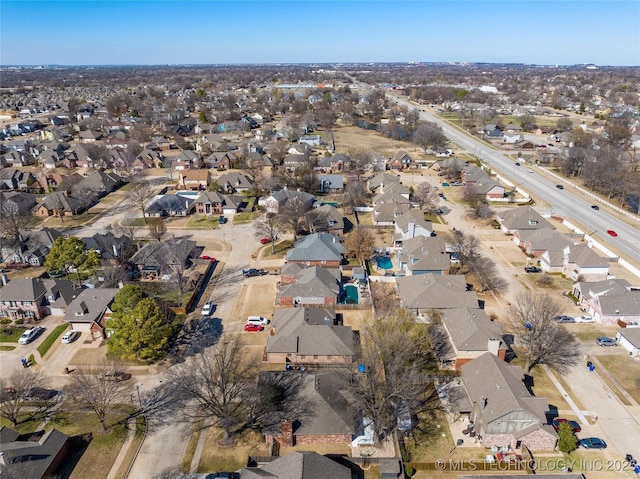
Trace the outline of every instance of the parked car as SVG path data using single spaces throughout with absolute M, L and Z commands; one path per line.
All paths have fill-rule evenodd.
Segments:
M 129 373 L 118 371 L 116 372 L 110 372 L 104 373 L 102 377 L 106 381 L 115 381 L 119 382 L 124 381 L 131 379 L 132 375 Z
M 448 187 L 451 185 L 447 182 L 443 182 L 442 185 L 444 187 Z
M 247 319 L 247 324 L 264 325 L 270 324 L 270 320 L 261 316 L 249 316 Z
M 212 302 L 209 302 L 205 303 L 201 311 L 201 315 L 203 316 L 207 316 L 211 315 L 214 309 L 214 305 Z
M 28 344 L 38 337 L 44 330 L 44 328 L 37 326 L 26 330 L 19 339 L 18 342 L 19 344 L 24 345 Z
M 515 166 L 521 166 L 521 165 L 518 161 L 517 163 L 516 161 Z
M 587 323 L 594 322 L 594 320 L 592 316 L 586 315 L 583 315 L 575 317 L 575 322 L 582 323 Z
M 264 330 L 264 326 L 256 324 L 247 323 L 244 327 L 244 331 L 249 332 L 259 332 Z
M 527 266 L 523 269 L 528 273 L 538 273 L 542 271 L 541 268 L 540 268 L 536 266 Z
M 78 332 L 75 330 L 69 330 L 62 336 L 61 341 L 64 344 L 68 344 L 74 341 L 78 336 Z
M 26 401 L 46 401 L 52 399 L 59 394 L 57 390 L 38 387 L 33 387 L 35 388 L 30 389 L 25 397 Z
M 228 222 L 228 219 L 224 216 L 220 215 L 218 219 L 219 224 L 224 224 Z
M 556 187 L 557 188 L 561 190 L 565 189 L 564 188 L 564 186 L 560 184 L 557 184 Z
M 588 449 L 605 449 L 607 446 L 604 440 L 596 437 L 591 437 L 589 438 L 584 438 L 579 441 L 581 446 Z
M 264 237 L 259 240 L 262 245 L 267 244 L 271 242 L 271 239 L 267 237 Z
M 599 210 L 599 206 L 597 205 L 591 205 L 591 208 L 595 210 Z
M 596 343 L 600 346 L 604 347 L 607 346 L 617 346 L 617 342 L 615 339 L 607 337 L 600 337 L 596 339 Z
M 576 433 L 581 432 L 581 427 L 578 422 L 574 421 L 575 420 L 570 420 L 563 418 L 557 418 L 553 419 L 551 424 L 556 431 L 558 431 L 560 424 L 564 423 L 568 423 L 571 427 L 573 432 Z
M 203 255 L 202 257 L 201 255 L 201 259 L 206 261 L 215 262 L 216 260 L 216 258 L 207 255 Z
M 556 322 L 561 323 L 574 323 L 576 322 L 575 318 L 572 317 L 567 315 L 560 315 L 555 318 Z
M 607 233 L 611 236 L 616 237 L 618 236 L 616 232 L 613 230 L 607 230 Z
M 246 277 L 250 277 L 266 275 L 269 273 L 265 269 L 261 269 L 252 268 L 247 270 L 242 270 L 243 276 Z

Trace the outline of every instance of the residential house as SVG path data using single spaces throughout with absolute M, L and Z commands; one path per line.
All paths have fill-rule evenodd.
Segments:
M 336 268 L 341 265 L 346 248 L 340 241 L 338 236 L 328 233 L 314 233 L 298 240 L 293 249 L 286 252 L 286 263 L 298 263 L 307 266 L 320 266 L 330 268 Z
M 21 264 L 28 264 L 34 266 L 42 266 L 49 251 L 54 241 L 63 234 L 58 231 L 47 227 L 37 230 L 26 231 L 20 234 L 18 238 L 0 238 L 1 244 L 1 250 L 2 261 L 6 263 Z
M 202 163 L 201 158 L 199 154 L 193 151 L 189 150 L 184 150 L 176 157 L 172 161 L 172 168 L 179 171 L 190 170 L 194 169 L 195 170 L 199 169 Z
M 329 458 L 310 451 L 295 451 L 276 458 L 272 461 L 265 464 L 252 467 L 246 467 L 241 470 L 240 475 L 240 479 L 323 479 L 327 478 L 338 479 L 352 479 L 351 469 Z M 293 442 L 293 436 L 290 441 Z
M 468 164 L 461 170 L 461 177 L 463 182 L 468 185 L 473 185 L 477 193 L 481 195 L 488 200 L 495 199 L 499 199 L 504 197 L 504 187 L 494 180 L 482 169 L 472 164 Z
M 607 260 L 601 257 L 585 244 L 582 243 L 566 246 L 563 251 L 563 274 L 574 281 L 591 282 L 603 281 L 608 278 L 609 268 L 609 264 Z
M 339 268 L 334 268 L 315 266 L 311 266 L 301 270 L 296 276 L 292 284 L 283 285 L 276 295 L 275 304 L 281 306 L 315 306 L 319 305 L 332 306 L 337 303 L 341 293 L 341 273 Z
M 251 169 L 272 169 L 275 164 L 273 160 L 267 155 L 263 153 L 257 151 L 253 151 L 248 154 L 247 161 L 247 167 Z
M 16 191 L 27 191 L 36 180 L 36 179 L 31 173 L 22 171 L 12 168 L 0 168 L 0 190 L 9 191 L 15 190 Z
M 85 208 L 82 201 L 72 196 L 68 196 L 58 192 L 53 192 L 45 197 L 34 209 L 33 211 L 36 216 L 44 217 L 55 216 L 74 216 L 81 213 Z
M 214 180 L 215 183 L 221 188 L 224 193 L 231 194 L 240 194 L 248 192 L 254 183 L 249 177 L 239 172 L 233 171 L 225 174 Z
M 484 306 L 479 302 L 475 292 L 469 290 L 464 275 L 452 275 L 423 274 L 411 276 L 398 277 L 396 281 L 400 306 L 408 309 L 418 316 L 428 315 L 434 310 L 465 308 L 476 308 Z
M 616 339 L 619 345 L 620 345 L 627 350 L 632 358 L 636 358 L 640 357 L 640 327 L 628 327 L 623 329 L 618 329 L 616 335 Z
M 69 305 L 65 314 L 64 320 L 76 331 L 90 333 L 92 340 L 104 339 L 109 336 L 106 330 L 108 320 L 112 313 L 111 306 L 115 297 L 119 290 L 116 288 L 92 288 L 82 290 Z
M 339 236 L 344 233 L 345 223 L 345 218 L 336 207 L 328 204 L 323 205 L 314 209 L 310 212 L 313 216 L 312 232 L 317 233 L 324 232 Z
M 510 365 L 494 354 L 486 353 L 461 366 L 463 384 L 471 404 L 470 420 L 473 424 L 473 429 L 482 446 L 515 449 L 525 446 L 532 451 L 554 451 L 559 437 L 547 420 L 549 408 L 546 398 L 536 397 L 530 393 L 525 384 L 525 377 L 520 367 Z
M 301 137 L 300 137 L 298 141 L 300 144 L 307 145 L 315 147 L 320 146 L 322 142 L 320 135 L 306 135 Z
M 0 317 L 8 318 L 14 320 L 18 319 L 39 320 L 49 315 L 62 315 L 73 298 L 77 293 L 72 281 L 59 279 L 23 278 L 18 278 L 10 281 L 3 287 L 0 304 Z
M 500 224 L 502 231 L 508 234 L 513 234 L 517 231 L 528 230 L 535 230 L 546 229 L 555 230 L 554 226 L 540 215 L 532 206 L 521 206 L 516 208 L 505 210 L 497 213 L 496 219 Z
M 514 148 L 518 149 L 522 149 L 531 150 L 535 149 L 536 145 L 535 143 L 529 140 L 524 139 L 522 140 L 516 141 L 514 144 Z
M 9 214 L 19 216 L 29 215 L 37 202 L 34 194 L 17 191 L 7 191 L 9 192 L 0 191 L 0 206 L 4 214 Z
M 194 191 L 207 189 L 211 181 L 210 170 L 206 169 L 189 169 L 180 171 L 177 187 L 180 190 L 190 190 Z
M 78 137 L 79 141 L 86 143 L 94 143 L 100 139 L 102 138 L 102 134 L 100 132 L 96 132 L 89 130 L 85 130 L 78 133 Z
M 605 325 L 612 325 L 624 323 L 632 325 L 640 321 L 640 288 L 632 286 L 626 279 L 609 279 L 601 281 L 591 282 L 582 281 L 573 285 L 573 294 L 577 299 L 580 306 L 598 322 Z
M 400 250 L 397 255 L 398 268 L 407 275 L 421 275 L 425 274 L 448 275 L 451 265 L 450 255 L 446 249 L 446 244 L 444 240 L 438 237 L 422 236 L 416 236 L 403 242 Z
M 333 193 L 341 193 L 344 189 L 344 178 L 342 175 L 328 174 L 320 174 L 317 176 L 318 180 L 318 192 L 322 194 Z
M 195 211 L 197 214 L 214 215 L 218 215 L 222 214 L 227 215 L 233 215 L 241 210 L 246 201 L 243 197 L 235 195 L 226 195 L 210 191 L 206 191 L 199 194 L 195 201 Z
M 90 237 L 85 237 L 81 238 L 87 249 L 96 251 L 102 260 L 112 265 L 125 264 L 136 250 L 136 246 L 130 237 L 125 235 L 116 236 L 110 230 L 106 233 L 97 233 Z
M 410 190 L 409 188 L 399 182 L 394 182 L 381 185 L 378 193 L 373 197 L 372 202 L 374 206 L 383 203 L 388 203 L 390 202 L 402 204 L 409 204 Z
M 165 158 L 160 151 L 154 150 L 149 148 L 145 148 L 142 152 L 137 155 L 135 160 L 132 165 L 132 169 L 137 170 L 141 170 L 147 168 L 162 168 Z
M 258 201 L 264 206 L 267 213 L 278 214 L 283 207 L 290 201 L 294 201 L 301 204 L 301 209 L 311 209 L 316 201 L 315 196 L 307 192 L 284 189 L 272 192 L 270 196 Z
M 312 164 L 313 164 L 308 155 L 296 154 L 284 156 L 283 163 L 284 168 L 288 171 L 294 171 L 300 168 L 303 168 Z
M 149 149 L 157 151 L 166 151 L 171 149 L 171 142 L 167 138 L 161 137 L 154 137 L 151 141 L 147 146 Z
M 483 127 L 483 136 L 487 139 L 501 139 L 503 135 L 501 128 L 496 125 L 492 124 L 488 124 Z
M 380 226 L 393 226 L 396 220 L 410 210 L 410 204 L 406 203 L 400 203 L 391 202 L 387 203 L 381 203 L 375 206 L 374 207 L 372 213 L 372 220 L 375 225 Z
M 145 217 L 174 217 L 179 216 L 183 217 L 189 215 L 194 208 L 194 199 L 191 197 L 180 196 L 175 194 L 166 194 L 156 198 L 145 210 Z
M 276 309 L 271 322 L 272 330 L 267 339 L 265 354 L 265 361 L 271 363 L 316 364 L 348 364 L 352 362 L 354 354 L 354 337 L 351 327 L 337 325 L 335 311 L 326 309 L 298 307 L 300 308 L 284 308 Z
M 170 242 L 155 243 L 155 242 L 146 244 L 131 257 L 130 263 L 135 265 L 142 274 L 142 279 L 160 279 L 163 275 L 173 273 L 173 269 L 184 270 L 190 267 L 192 259 L 195 253 L 196 242 L 183 238 L 179 238 Z
M 415 167 L 418 165 L 405 150 L 398 150 L 391 158 L 388 163 L 389 168 L 395 170 L 401 170 L 406 168 Z
M 330 369 L 314 371 L 267 371 L 260 373 L 258 381 L 258 390 L 267 393 L 270 389 L 268 384 L 276 384 L 281 381 L 295 382 L 295 402 L 306 407 L 295 409 L 294 416 L 289 410 L 270 410 L 266 415 L 263 431 L 268 447 L 276 443 L 284 447 L 308 444 L 350 444 L 355 431 L 356 415 L 350 390 L 345 382 L 344 374 Z M 328 474 L 331 469 L 323 470 L 323 477 L 335 477 Z
M 550 228 L 543 228 L 532 230 L 516 230 L 514 233 L 514 240 L 518 245 L 528 256 L 538 258 L 546 251 L 558 251 L 562 252 L 566 246 L 573 244 L 570 238 Z
M 35 158 L 30 151 L 21 150 L 17 149 L 12 149 L 0 156 L 0 165 L 9 167 L 14 166 L 29 166 L 35 164 Z
M 232 168 L 236 160 L 236 156 L 233 152 L 227 151 L 220 152 L 214 152 L 205 159 L 205 162 L 210 168 L 220 170 L 228 170 Z
M 477 308 L 443 309 L 441 315 L 441 323 L 442 337 L 447 341 L 438 341 L 437 355 L 443 368 L 459 369 L 464 364 L 488 352 L 504 360 L 508 348 L 503 339 L 503 333 L 501 323 L 490 320 L 485 311 Z
M 80 181 L 74 184 L 71 188 L 71 194 L 80 197 L 85 192 L 90 192 L 96 198 L 100 198 L 112 192 L 122 184 L 122 180 L 120 176 L 112 172 L 96 171 L 85 177 Z
M 430 167 L 437 171 L 440 171 L 439 176 L 444 176 L 446 175 L 452 178 L 459 178 L 462 172 L 468 165 L 468 163 L 460 159 L 453 157 L 455 158 L 449 158 L 445 160 L 440 160 L 435 163 Z
M 62 464 L 68 452 L 68 444 L 69 436 L 54 428 L 48 431 L 39 431 L 28 434 L 22 434 L 3 425 L 0 429 L 0 467 L 3 475 L 9 478 L 32 479 L 47 479 L 57 477 L 57 471 Z
M 368 181 L 367 187 L 370 192 L 374 194 L 383 193 L 385 190 L 385 186 L 392 184 L 401 183 L 399 177 L 395 175 L 387 173 L 380 173 Z M 408 187 L 407 190 L 408 193 Z
M 332 156 L 324 157 L 320 158 L 318 163 L 318 167 L 326 171 L 335 172 L 343 171 L 349 169 L 349 165 L 351 165 L 352 161 L 350 157 L 342 153 L 339 153 Z
M 397 218 L 396 218 L 394 226 L 395 229 L 393 238 L 394 246 L 400 245 L 403 241 L 420 236 L 424 236 L 428 237 L 434 235 L 432 223 L 425 220 L 423 211 L 418 209 L 410 209 L 409 211 Z

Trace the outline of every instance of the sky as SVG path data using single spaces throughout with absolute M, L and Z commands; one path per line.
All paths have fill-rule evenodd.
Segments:
M 591 63 L 599 65 L 640 66 L 640 0 L 561 1 L 541 0 L 532 2 L 516 0 L 488 1 L 474 0 L 426 1 L 361 0 L 355 1 L 292 0 L 284 1 L 169 1 L 86 0 L 68 1 L 0 0 L 0 65 L 127 65 L 384 62 L 463 62 L 524 63 L 546 65 L 568 65 Z

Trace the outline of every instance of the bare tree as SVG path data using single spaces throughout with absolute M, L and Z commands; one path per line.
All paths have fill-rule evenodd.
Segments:
M 143 219 L 146 224 L 146 220 L 145 211 L 147 204 L 155 195 L 155 189 L 151 183 L 139 176 L 133 178 L 130 184 L 131 188 L 127 192 L 126 202 L 133 207 L 138 209 L 142 214 Z
M 288 224 L 284 216 L 272 213 L 267 213 L 255 223 L 256 227 L 256 237 L 260 238 L 265 237 L 269 238 L 271 241 L 271 253 L 275 254 L 275 241 L 279 235 L 286 231 L 288 227 Z
M 135 243 L 135 232 L 137 228 L 135 218 L 125 217 L 117 223 L 115 227 L 115 231 L 121 236 L 129 238 L 131 242 Z
M 30 214 L 21 210 L 18 204 L 13 201 L 3 201 L 0 210 L 0 228 L 2 231 L 2 236 L 8 238 L 17 239 L 20 233 L 25 231 L 32 222 L 32 218 Z
M 490 259 L 484 256 L 478 256 L 469 264 L 469 271 L 475 275 L 483 292 L 488 291 L 494 291 L 499 292 L 507 289 L 508 283 L 504 278 L 500 276 L 495 263 Z
M 399 301 L 398 298 L 398 292 L 394 284 L 396 283 L 379 282 L 371 283 L 372 299 L 376 316 L 380 317 L 387 316 L 395 312 Z
M 348 235 L 345 241 L 345 247 L 347 248 L 349 256 L 356 258 L 363 267 L 366 261 L 371 258 L 375 250 L 375 240 L 368 230 L 357 228 Z
M 438 148 L 446 146 L 447 139 L 443 132 L 442 127 L 432 122 L 428 122 L 419 126 L 415 131 L 413 135 L 413 141 L 422 147 L 426 153 L 431 148 Z
M 22 368 L 15 370 L 7 376 L 3 374 L 0 378 L 0 417 L 9 420 L 14 427 L 22 422 L 37 419 L 42 420 L 46 414 L 58 404 L 53 401 L 44 400 L 34 402 L 30 401 L 30 397 L 35 390 L 43 389 L 48 385 L 47 378 L 40 373 L 31 369 Z M 20 417 L 26 412 L 25 417 Z
M 489 218 L 493 213 L 484 195 L 478 191 L 477 187 L 474 184 L 468 183 L 462 188 L 462 200 L 470 206 L 471 214 L 477 218 Z
M 359 181 L 349 181 L 345 187 L 342 197 L 342 202 L 343 208 L 349 207 L 352 212 L 354 208 L 364 205 L 369 198 L 369 194 L 364 183 Z
M 154 217 L 148 224 L 150 236 L 156 240 L 156 241 L 160 242 L 165 234 L 167 229 L 165 220 L 161 217 Z
M 293 234 L 294 243 L 297 239 L 297 235 L 305 221 L 305 215 L 310 211 L 311 207 L 309 203 L 304 201 L 298 196 L 294 196 L 289 198 L 280 209 L 280 213 L 288 225 Z
M 212 419 L 215 425 L 221 427 L 224 432 L 224 440 L 229 440 L 235 427 L 247 421 L 251 401 L 255 387 L 255 365 L 250 362 L 243 350 L 243 345 L 238 335 L 225 335 L 217 345 L 202 351 L 192 358 L 169 369 L 168 373 L 171 383 L 183 401 L 182 411 L 188 420 L 195 422 L 204 419 L 208 420 Z
M 427 182 L 417 184 L 414 190 L 413 198 L 419 203 L 421 208 L 430 214 L 436 214 L 439 210 L 439 193 Z
M 96 414 L 101 426 L 101 431 L 108 430 L 107 417 L 111 411 L 124 411 L 124 406 L 131 403 L 131 388 L 130 375 L 122 363 L 115 361 L 106 360 L 96 365 L 79 365 L 70 376 L 70 382 L 65 390 L 65 394 L 71 402 L 70 407 L 76 404 L 89 409 Z
M 465 267 L 470 267 L 471 263 L 477 259 L 480 255 L 480 242 L 474 235 L 466 234 L 459 230 L 454 230 L 454 234 L 450 237 L 450 242 L 452 250 L 455 254 L 459 262 L 462 271 L 464 271 Z
M 432 412 L 438 407 L 439 401 L 433 382 L 427 379 L 426 375 L 435 368 L 430 351 L 430 340 L 429 329 L 426 324 L 416 323 L 414 318 L 408 311 L 400 309 L 393 315 L 375 318 L 364 323 L 361 332 L 361 345 L 356 362 L 363 367 L 349 373 L 349 384 L 365 418 L 373 422 L 376 442 L 381 441 L 395 430 L 400 412 L 408 409 L 412 415 Z
M 520 327 L 518 342 L 524 350 L 526 362 L 525 369 L 528 373 L 536 364 L 544 364 L 561 373 L 566 371 L 577 362 L 580 355 L 579 344 L 574 335 L 554 320 L 563 310 L 560 304 L 547 294 L 524 292 L 519 294 L 511 308 L 513 315 Z
M 182 302 L 182 297 L 187 289 L 189 282 L 189 278 L 186 273 L 191 265 L 189 257 L 192 247 L 192 243 L 185 238 L 173 238 L 166 242 L 168 254 L 166 258 L 167 264 L 174 276 L 174 280 L 178 287 L 179 295 L 178 301 Z
M 366 171 L 371 164 L 371 158 L 370 153 L 367 149 L 358 147 L 350 147 L 348 150 L 348 155 L 351 159 L 351 170 L 355 173 L 358 180 L 359 180 L 361 175 Z

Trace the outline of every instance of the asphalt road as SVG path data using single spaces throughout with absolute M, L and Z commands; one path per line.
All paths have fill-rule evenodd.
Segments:
M 609 213 L 602 203 L 598 205 L 602 208 L 598 211 L 591 209 L 591 204 L 596 204 L 596 200 L 590 203 L 571 191 L 574 187 L 564 181 L 559 181 L 543 170 L 529 165 L 515 166 L 515 162 L 496 150 L 462 132 L 429 112 L 419 109 L 421 120 L 430 121 L 441 125 L 446 136 L 454 143 L 465 149 L 502 174 L 512 179 L 515 184 L 552 204 L 552 213 L 578 222 L 605 242 L 615 248 L 623 258 L 640 264 L 640 217 L 631 218 L 626 222 Z M 412 109 L 417 108 L 407 100 L 393 96 L 401 104 Z M 608 235 L 606 230 L 614 230 L 619 236 L 613 237 Z M 563 184 L 566 188 L 562 190 L 556 188 L 556 184 Z M 533 169 L 533 173 L 527 173 L 529 168 Z

